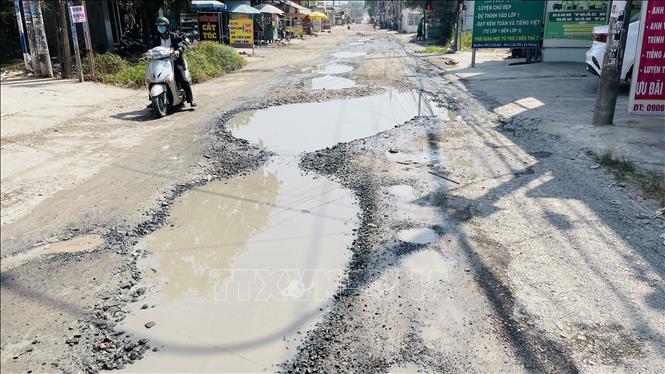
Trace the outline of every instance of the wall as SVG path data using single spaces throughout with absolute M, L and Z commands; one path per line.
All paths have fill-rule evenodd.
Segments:
M 403 8 L 402 11 L 402 16 L 401 27 L 400 32 L 409 33 L 417 33 L 418 25 L 422 17 L 422 9 Z

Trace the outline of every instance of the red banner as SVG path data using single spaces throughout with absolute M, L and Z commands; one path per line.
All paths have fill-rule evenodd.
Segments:
M 637 52 L 632 80 L 630 96 L 629 111 L 636 113 L 651 114 L 665 114 L 665 0 L 648 0 L 642 4 L 642 10 Z

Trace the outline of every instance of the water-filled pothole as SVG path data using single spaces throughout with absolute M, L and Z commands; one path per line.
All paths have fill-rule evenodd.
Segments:
M 432 115 L 431 106 L 424 97 L 419 98 L 417 93 L 409 91 L 405 92 L 391 91 L 379 95 L 348 99 L 344 99 L 313 103 L 302 103 L 276 106 L 235 117 L 226 124 L 234 136 L 245 139 L 279 152 L 293 152 L 312 151 L 329 147 L 341 142 L 346 142 L 373 135 L 409 120 L 418 115 Z
M 356 84 L 353 80 L 333 75 L 325 75 L 321 77 L 313 78 L 311 82 L 311 88 L 314 90 L 331 90 L 338 89 L 351 88 L 356 86 Z
M 354 58 L 366 55 L 368 53 L 366 52 L 359 52 L 347 51 L 343 51 L 341 52 L 337 52 L 332 54 L 332 56 L 336 58 L 343 59 Z
M 171 212 L 172 227 L 165 227 L 148 236 L 139 245 L 153 253 L 140 261 L 140 265 L 159 288 L 159 293 L 149 293 L 146 302 L 157 307 L 137 311 L 126 319 L 123 328 L 136 336 L 150 339 L 150 345 L 162 348 L 130 367 L 131 371 L 205 371 L 226 372 L 275 370 L 275 365 L 289 358 L 302 337 L 298 332 L 307 330 L 316 322 L 336 291 L 341 276 L 350 258 L 348 247 L 353 239 L 352 230 L 357 224 L 355 200 L 351 192 L 325 178 L 301 174 L 294 161 L 278 158 L 248 176 L 210 183 L 184 194 L 174 202 Z M 142 325 L 149 320 L 157 323 L 148 330 Z

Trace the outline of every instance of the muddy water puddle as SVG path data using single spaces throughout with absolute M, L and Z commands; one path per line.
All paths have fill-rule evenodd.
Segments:
M 314 90 L 329 90 L 351 88 L 356 86 L 356 84 L 353 80 L 333 75 L 324 75 L 324 76 L 311 79 L 311 88 Z
M 402 123 L 418 115 L 432 115 L 431 106 L 423 97 L 419 98 L 417 93 L 411 92 L 389 91 L 379 95 L 314 103 L 303 103 L 278 106 L 242 114 L 233 118 L 227 125 L 234 136 L 245 139 L 279 152 L 294 153 L 322 149 L 336 144 L 370 136 Z
M 152 253 L 139 264 L 158 290 L 139 303 L 156 304 L 155 308 L 139 309 L 126 319 L 124 329 L 135 336 L 149 338 L 151 346 L 161 348 L 130 367 L 129 371 L 245 372 L 274 371 L 277 364 L 289 358 L 305 332 L 318 320 L 334 294 L 350 257 L 348 247 L 353 240 L 352 229 L 357 226 L 357 208 L 353 194 L 325 178 L 303 174 L 297 169 L 295 161 L 279 157 L 248 176 L 227 181 L 212 182 L 182 195 L 173 205 L 171 213 L 172 226 L 164 227 L 138 244 Z M 144 323 L 154 321 L 155 327 L 146 330 Z

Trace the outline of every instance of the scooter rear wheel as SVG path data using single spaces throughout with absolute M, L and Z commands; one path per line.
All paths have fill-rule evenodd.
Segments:
M 166 96 L 166 92 L 164 92 L 152 98 L 152 106 L 154 110 L 157 117 L 161 118 L 166 116 L 168 111 L 168 105 Z

